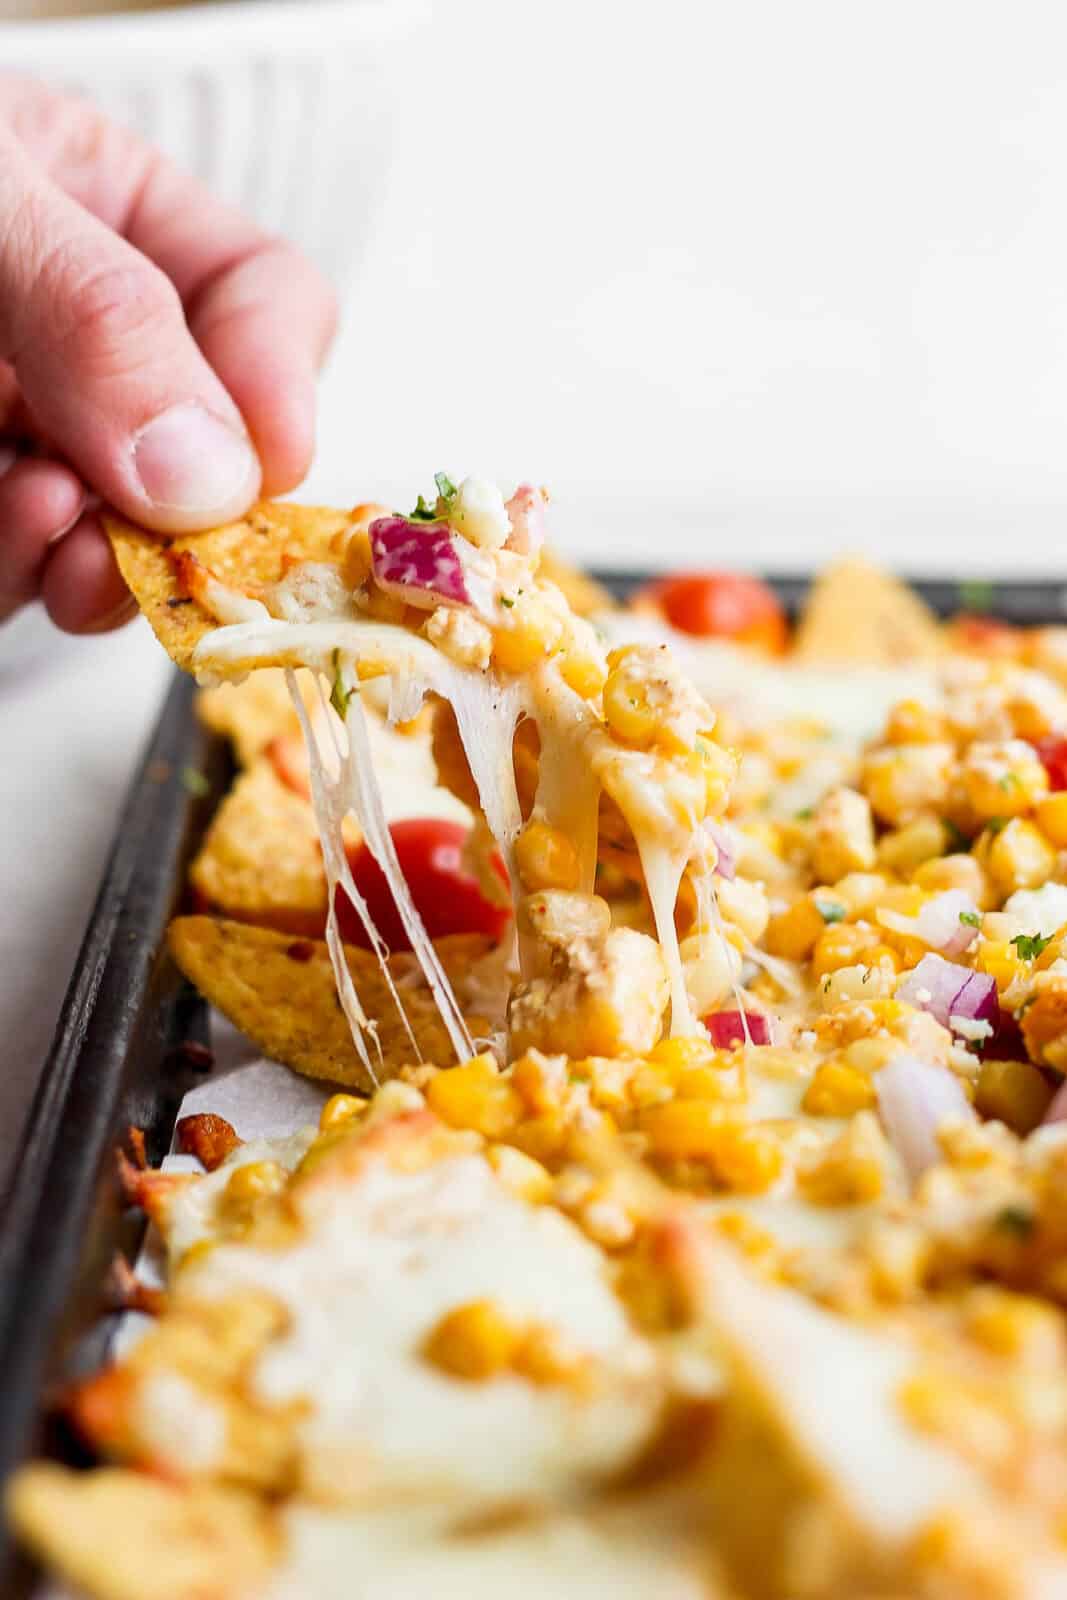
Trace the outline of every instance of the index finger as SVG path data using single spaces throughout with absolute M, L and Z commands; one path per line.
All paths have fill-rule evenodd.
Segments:
M 336 327 L 334 292 L 311 262 L 290 243 L 274 238 L 132 133 L 109 122 L 92 103 L 15 76 L 0 76 L 0 117 L 9 122 L 32 156 L 64 190 L 156 264 L 172 281 L 183 303 L 192 334 L 241 411 L 262 462 L 265 494 L 282 493 L 300 481 L 310 463 L 314 434 L 314 379 Z

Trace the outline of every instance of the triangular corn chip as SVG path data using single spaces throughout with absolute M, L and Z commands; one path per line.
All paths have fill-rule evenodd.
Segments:
M 168 944 L 176 963 L 202 994 L 270 1057 L 308 1076 L 372 1091 L 375 1085 L 356 1052 L 348 1022 L 341 1008 L 325 941 L 299 940 L 278 931 L 205 916 L 178 917 L 171 925 Z M 381 1061 L 372 1045 L 370 1052 L 379 1082 L 394 1075 L 401 1066 L 423 1060 L 448 1065 L 455 1053 L 414 955 L 394 954 L 388 962 L 420 1049 L 416 1053 L 373 953 L 346 945 L 346 959 L 367 1016 L 376 1024 Z M 490 941 L 478 935 L 456 935 L 436 942 L 439 955 L 462 1004 L 465 974 L 490 948 Z M 487 1019 L 468 1017 L 472 1034 L 488 1032 Z
M 185 670 L 191 670 L 193 650 L 201 637 L 219 623 L 187 594 L 180 579 L 176 557 L 187 550 L 221 580 L 245 591 L 281 580 L 284 557 L 302 561 L 337 559 L 331 545 L 350 522 L 346 512 L 330 509 L 266 502 L 255 505 L 243 519 L 202 533 L 170 538 L 149 534 L 110 514 L 104 520 L 122 575 L 158 638 L 176 663 Z
M 928 661 L 943 652 L 941 629 L 934 614 L 913 590 L 895 577 L 857 558 L 832 564 L 816 580 L 808 596 L 796 629 L 793 657 L 802 662 L 860 662 L 890 666 Z

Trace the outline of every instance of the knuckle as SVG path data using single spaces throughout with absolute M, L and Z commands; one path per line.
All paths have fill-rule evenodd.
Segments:
M 42 279 L 53 278 L 46 290 L 56 347 L 90 373 L 108 374 L 133 369 L 159 356 L 161 334 L 183 320 L 178 294 L 165 275 L 145 260 L 136 259 L 87 268 L 83 264 L 55 259 L 54 271 L 42 273 Z

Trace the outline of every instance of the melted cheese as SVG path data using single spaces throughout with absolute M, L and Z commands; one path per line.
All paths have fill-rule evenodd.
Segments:
M 284 1252 L 226 1243 L 187 1270 L 184 1282 L 198 1295 L 230 1295 L 244 1286 L 267 1292 L 287 1307 L 289 1328 L 260 1358 L 250 1381 L 268 1404 L 302 1403 L 307 1409 L 300 1426 L 311 1467 L 336 1498 L 358 1498 L 371 1480 L 384 1491 L 400 1486 L 501 1500 L 550 1498 L 621 1467 L 642 1444 L 654 1422 L 662 1388 L 651 1347 L 633 1331 L 609 1284 L 605 1260 L 572 1223 L 551 1208 L 535 1208 L 514 1198 L 498 1183 L 484 1159 L 471 1155 L 405 1174 L 376 1163 L 357 1183 L 320 1185 L 302 1199 L 305 1240 Z M 591 1360 L 591 1387 L 537 1386 L 516 1375 L 470 1383 L 447 1376 L 422 1356 L 423 1345 L 443 1314 L 488 1296 L 516 1321 L 548 1325 L 569 1349 Z
M 361 708 L 349 701 L 348 748 L 335 747 L 338 775 L 327 770 L 290 669 L 294 664 L 346 673 L 346 684 L 355 681 L 347 662 L 361 672 L 382 672 L 403 686 L 389 704 L 410 718 L 428 689 L 450 702 L 485 817 L 515 885 L 519 883 L 513 847 L 522 825 L 512 751 L 515 727 L 523 714 L 535 718 L 543 742 L 537 801 L 539 812 L 576 842 L 582 887 L 590 891 L 595 873 L 600 785 L 623 760 L 635 769 L 652 758 L 613 746 L 589 706 L 564 683 L 550 662 L 523 681 L 505 682 L 449 661 L 429 642 L 395 626 L 342 618 L 252 622 L 216 629 L 197 644 L 196 663 L 201 675 L 241 669 L 269 659 L 289 663 L 289 686 L 308 746 L 313 798 L 330 894 L 326 937 L 341 1001 L 363 1063 L 374 1074 L 365 1039 L 375 1034 L 356 993 L 344 957 L 335 911 L 337 889 L 343 887 L 365 928 L 402 1016 L 408 1021 L 385 964 L 387 952 L 348 868 L 340 829 L 347 809 L 355 810 L 376 860 L 384 873 L 459 1060 L 474 1052 L 460 1009 L 421 922 L 396 860 Z M 658 936 L 670 982 L 672 1035 L 692 1034 L 700 1029 L 688 999 L 673 913 L 681 878 L 692 853 L 694 832 L 659 793 L 651 770 L 640 816 L 633 805 L 623 805 L 645 873 Z
M 478 1532 L 457 1527 L 454 1513 L 412 1505 L 342 1519 L 307 1507 L 287 1509 L 282 1523 L 287 1552 L 262 1600 L 418 1600 L 501 1600 L 635 1600 L 712 1600 L 719 1591 L 710 1575 L 708 1554 L 702 1549 L 703 1509 L 695 1494 L 686 1499 L 677 1494 L 606 1509 L 581 1518 L 558 1515 Z

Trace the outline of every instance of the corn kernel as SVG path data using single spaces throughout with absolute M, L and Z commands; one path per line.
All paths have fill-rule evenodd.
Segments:
M 1001 1121 L 1021 1136 L 1025 1136 L 1040 1124 L 1052 1099 L 1054 1091 L 1036 1067 L 1028 1061 L 985 1059 L 981 1064 L 976 1093 L 976 1106 L 983 1116 Z
M 865 796 L 849 788 L 839 788 L 828 793 L 819 804 L 815 812 L 812 860 L 815 876 L 833 882 L 851 872 L 870 870 L 875 864 L 875 843 L 870 803 Z
M 1025 966 L 1011 942 L 1000 940 L 982 940 L 978 947 L 976 966 L 979 971 L 994 977 L 999 991 L 1003 992 L 1025 972 Z
M 339 1093 L 330 1097 L 320 1112 L 319 1127 L 321 1132 L 332 1131 L 360 1113 L 365 1109 L 367 1102 L 353 1095 Z
M 840 1117 L 850 1116 L 859 1111 L 875 1106 L 876 1096 L 871 1080 L 853 1067 L 838 1062 L 825 1062 L 818 1068 L 804 1096 L 801 1108 L 810 1115 Z
M 1034 1297 L 1006 1290 L 998 1286 L 981 1285 L 969 1297 L 967 1311 L 967 1331 L 985 1348 L 999 1355 L 1021 1358 L 1029 1364 L 1056 1364 L 1062 1360 L 1064 1343 L 1062 1315 L 1058 1310 Z
M 544 1204 L 551 1198 L 553 1187 L 552 1176 L 542 1164 L 523 1152 L 509 1145 L 491 1145 L 486 1153 L 488 1163 L 504 1187 L 511 1193 L 531 1204 Z
M 846 966 L 865 961 L 870 952 L 880 945 L 882 937 L 878 930 L 867 925 L 839 922 L 825 927 L 816 942 L 811 955 L 812 976 L 817 979 Z
M 1047 796 L 1038 802 L 1035 808 L 1035 819 L 1039 828 L 1049 842 L 1058 849 L 1067 849 L 1067 791 L 1061 791 Z
M 812 896 L 801 896 L 787 911 L 770 916 L 766 934 L 766 948 L 769 954 L 793 960 L 806 960 L 827 925 Z
M 469 1381 L 484 1381 L 506 1370 L 511 1366 L 522 1339 L 522 1330 L 489 1299 L 468 1302 L 445 1314 L 427 1338 L 423 1351 L 427 1360 L 453 1377 Z
M 969 805 L 976 817 L 983 821 L 998 817 L 1016 817 L 1027 811 L 1048 792 L 1049 781 L 1046 769 L 1031 746 L 1019 739 L 1001 742 L 975 741 L 966 751 L 961 764 L 961 776 Z
M 465 1065 L 440 1071 L 426 1086 L 426 1103 L 444 1121 L 453 1127 L 473 1129 L 490 1138 L 498 1138 L 512 1130 L 522 1114 L 522 1102 L 513 1087 L 497 1075 L 486 1070 L 482 1057 L 476 1057 Z
M 922 890 L 936 894 L 949 889 L 960 889 L 967 893 L 981 910 L 990 909 L 996 901 L 995 892 L 981 863 L 971 853 L 953 853 L 938 860 L 930 860 L 920 865 L 912 875 L 912 882 Z
M 942 740 L 946 737 L 945 719 L 940 712 L 913 699 L 900 701 L 891 709 L 887 723 L 886 742 L 894 745 L 916 743 L 930 743 Z
M 649 747 L 656 739 L 658 718 L 656 710 L 650 702 L 645 685 L 635 681 L 625 666 L 612 667 L 604 684 L 603 695 L 604 714 L 609 727 L 614 734 L 628 743 L 643 748 Z
M 885 834 L 877 845 L 879 863 L 906 878 L 927 861 L 941 857 L 949 842 L 947 829 L 941 820 L 928 815 Z
M 648 1054 L 648 1061 L 675 1074 L 685 1068 L 708 1066 L 714 1059 L 713 1049 L 704 1039 L 692 1036 L 665 1039 L 656 1044 Z
M 236 1168 L 228 1180 L 226 1191 L 227 1199 L 241 1205 L 250 1204 L 276 1194 L 285 1186 L 288 1176 L 286 1169 L 276 1162 L 266 1160 L 247 1163 Z
M 562 619 L 536 593 L 530 593 L 516 603 L 509 615 L 508 624 L 495 628 L 493 638 L 493 654 L 496 665 L 503 670 L 514 673 L 524 673 L 551 655 L 559 643 L 562 633 Z
M 576 890 L 579 882 L 579 864 L 577 852 L 570 839 L 560 830 L 538 820 L 531 820 L 519 835 L 515 844 L 515 856 L 524 887 L 530 892 L 547 889 Z
M 536 1323 L 527 1330 L 514 1354 L 512 1365 L 515 1372 L 537 1385 L 546 1387 L 576 1382 L 584 1365 L 581 1357 L 569 1347 L 556 1330 Z
M 948 796 L 955 755 L 955 748 L 947 742 L 921 743 L 911 742 L 873 751 L 865 760 L 862 771 L 862 786 L 876 815 L 890 826 L 901 826 L 927 812 L 943 812 Z
M 647 1109 L 641 1123 L 653 1154 L 668 1159 L 706 1161 L 717 1180 L 732 1190 L 754 1193 L 763 1192 L 774 1183 L 782 1170 L 782 1155 L 778 1143 L 768 1131 L 728 1121 L 712 1102 L 700 1100 L 674 1101 Z
M 517 1059 L 511 1068 L 511 1083 L 530 1112 L 538 1114 L 557 1109 L 561 1104 L 569 1082 L 566 1058 L 562 1056 L 548 1056 L 535 1049 L 530 1049 Z
M 995 886 L 1005 897 L 1019 889 L 1038 888 L 1048 880 L 1056 865 L 1056 853 L 1035 826 L 1027 820 L 1016 817 L 998 832 L 984 839 L 985 864 Z
M 559 669 L 564 682 L 577 694 L 586 699 L 592 699 L 603 690 L 608 672 L 604 664 L 597 656 L 566 644 L 559 657 Z

